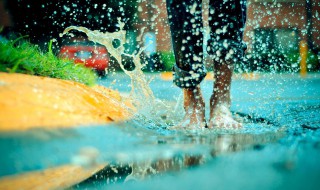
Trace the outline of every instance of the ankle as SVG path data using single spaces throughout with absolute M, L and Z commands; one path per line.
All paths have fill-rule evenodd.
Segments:
M 213 94 L 210 99 L 210 105 L 212 108 L 219 107 L 221 105 L 225 106 L 230 107 L 231 101 L 230 96 L 228 94 L 218 95 L 220 94 L 216 95 L 218 94 Z
M 204 112 L 205 108 L 205 104 L 204 100 L 202 96 L 201 89 L 199 88 L 195 88 L 193 89 L 183 89 L 184 95 L 184 108 L 187 113 L 196 113 L 200 112 L 200 113 Z

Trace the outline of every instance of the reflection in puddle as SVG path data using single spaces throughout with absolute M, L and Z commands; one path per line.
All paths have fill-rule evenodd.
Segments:
M 128 163 L 112 163 L 88 179 L 74 186 L 73 188 L 83 189 L 87 187 L 102 187 L 109 184 L 120 183 L 127 183 L 133 181 L 138 181 L 148 179 L 157 176 L 167 175 L 169 173 L 182 171 L 186 169 L 204 165 L 211 160 L 230 153 L 246 150 L 254 150 L 259 151 L 263 149 L 265 145 L 276 142 L 286 135 L 285 130 L 277 128 L 269 128 L 269 132 L 263 131 L 252 133 L 248 133 L 245 128 L 243 131 L 237 130 L 205 130 L 189 132 L 191 131 L 175 131 L 165 135 L 159 135 L 152 139 L 157 142 L 153 144 L 155 149 L 162 145 L 168 145 L 173 149 L 181 150 L 172 155 L 164 156 L 157 159 L 144 157 L 143 161 L 132 162 Z M 262 129 L 266 127 L 259 127 Z M 147 134 L 142 134 L 143 136 Z

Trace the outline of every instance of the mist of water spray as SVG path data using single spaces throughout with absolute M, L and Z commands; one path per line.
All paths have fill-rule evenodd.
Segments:
M 83 27 L 72 26 L 68 27 L 63 31 L 63 36 L 72 30 L 81 31 L 87 35 L 89 40 L 102 45 L 106 47 L 111 55 L 116 59 L 119 64 L 121 69 L 131 78 L 131 88 L 130 98 L 133 105 L 137 108 L 138 112 L 135 117 L 140 119 L 138 121 L 143 121 L 155 126 L 167 126 L 166 121 L 162 119 L 168 117 L 163 117 L 165 113 L 165 115 L 172 115 L 172 110 L 161 101 L 156 99 L 153 92 L 149 86 L 150 81 L 146 77 L 142 70 L 143 66 L 145 66 L 141 63 L 140 56 L 145 48 L 141 48 L 139 52 L 135 54 L 128 54 L 124 53 L 125 51 L 124 45 L 126 41 L 126 31 L 122 29 L 124 28 L 124 23 L 118 20 L 120 28 L 120 30 L 112 33 L 108 32 L 104 33 L 97 30 L 92 31 L 87 28 Z M 125 68 L 122 59 L 123 54 L 124 55 L 132 58 L 135 68 L 130 71 Z M 116 39 L 120 45 L 118 47 L 114 47 L 113 44 Z

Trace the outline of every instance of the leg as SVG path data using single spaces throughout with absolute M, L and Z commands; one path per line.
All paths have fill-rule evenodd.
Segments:
M 184 96 L 185 117 L 180 127 L 194 128 L 205 127 L 205 108 L 199 83 L 202 81 L 206 74 L 203 63 L 203 38 L 202 9 L 201 0 L 190 0 L 186 1 L 176 0 L 167 0 L 167 6 L 169 22 L 171 31 L 174 54 L 175 54 L 176 64 L 174 67 L 174 82 L 178 87 L 183 88 Z
M 183 120 L 179 126 L 176 127 L 180 128 L 190 128 L 188 129 L 202 128 L 206 127 L 205 114 L 205 105 L 201 92 L 200 85 L 196 87 L 191 89 L 189 88 L 183 89 L 185 115 Z
M 215 70 L 214 74 L 215 80 L 213 90 L 213 94 L 210 99 L 210 118 L 208 127 L 211 128 L 219 127 L 230 128 L 238 128 L 242 126 L 241 124 L 234 120 L 230 111 L 231 100 L 230 97 L 231 78 L 232 78 L 233 67 L 232 65 L 224 64 L 217 64 L 217 62 L 214 66 L 214 70 Z
M 210 0 L 210 8 L 209 23 L 211 30 L 210 36 L 211 38 L 208 42 L 208 51 L 214 59 L 214 74 L 215 80 L 213 94 L 210 100 L 210 117 L 209 128 L 220 127 L 231 127 L 235 128 L 240 127 L 242 125 L 233 119 L 230 110 L 231 101 L 230 98 L 230 93 L 231 81 L 233 70 L 233 64 L 238 61 L 241 61 L 243 53 L 246 48 L 242 40 L 246 17 L 246 5 L 245 1 L 240 0 Z

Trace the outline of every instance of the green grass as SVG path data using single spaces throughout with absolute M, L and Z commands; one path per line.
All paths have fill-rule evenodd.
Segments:
M 161 52 L 160 55 L 162 62 L 164 65 L 164 70 L 167 71 L 172 71 L 173 66 L 175 63 L 175 58 L 173 52 Z
M 43 53 L 35 46 L 27 42 L 15 42 L 17 41 L 5 42 L 0 42 L 0 72 L 17 73 L 21 73 L 33 75 L 40 76 L 70 80 L 78 82 L 83 83 L 90 86 L 96 84 L 97 76 L 94 71 L 84 66 L 79 64 L 75 64 L 69 60 L 57 58 L 52 52 L 50 43 L 48 53 Z

